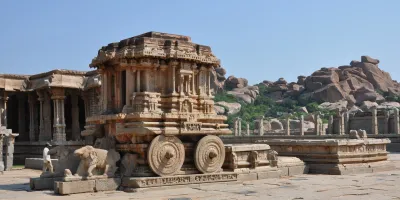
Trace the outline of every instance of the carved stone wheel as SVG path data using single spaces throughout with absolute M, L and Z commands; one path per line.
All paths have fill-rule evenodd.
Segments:
M 184 146 L 180 139 L 176 137 L 172 136 L 167 136 L 159 135 L 152 140 L 148 149 L 147 155 L 148 163 L 150 167 L 154 173 L 160 176 L 166 176 L 173 175 L 178 172 L 181 168 L 184 162 L 185 157 L 185 153 Z
M 197 143 L 194 156 L 194 160 L 196 167 L 200 172 L 205 173 L 211 173 L 216 172 L 220 170 L 224 162 L 225 156 L 225 148 L 223 142 L 219 137 L 213 135 L 209 135 L 204 137 Z

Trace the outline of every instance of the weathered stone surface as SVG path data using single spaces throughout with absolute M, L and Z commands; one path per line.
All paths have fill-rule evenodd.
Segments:
M 65 195 L 72 194 L 82 193 L 91 192 L 95 192 L 96 182 L 95 180 L 85 180 L 87 181 L 83 181 L 63 182 L 55 182 L 54 191 L 55 194 Z
M 381 103 L 378 107 L 378 108 L 382 108 L 387 109 L 385 108 L 389 109 L 400 108 L 400 103 L 398 102 L 385 102 Z
M 146 177 L 142 178 L 126 177 L 122 179 L 122 187 L 136 188 L 157 187 L 163 186 L 194 184 L 204 183 L 217 182 L 221 182 L 238 181 L 238 174 L 231 172 L 222 172 L 224 173 L 206 174 L 184 175 L 180 175 L 168 177 Z
M 214 105 L 214 110 L 218 115 L 222 115 L 225 114 L 225 107 L 217 105 Z
M 340 100 L 340 101 L 334 103 L 326 102 L 323 103 L 318 106 L 322 109 L 333 110 L 338 110 L 338 108 L 340 112 L 342 112 L 346 110 L 347 110 L 348 102 L 344 100 Z
M 243 78 L 238 78 L 234 76 L 229 76 L 225 82 L 225 86 L 228 88 L 232 89 L 237 88 L 243 88 L 247 86 L 248 84 L 248 83 L 247 79 Z
M 101 179 L 95 180 L 95 191 L 113 191 L 118 189 L 118 188 L 121 184 L 121 178 L 109 178 L 107 179 Z
M 28 169 L 33 169 L 42 170 L 43 166 L 43 159 L 41 158 L 26 158 L 25 161 L 25 165 L 24 167 Z M 58 159 L 51 159 L 51 161 L 53 165 L 54 169 L 57 169 L 59 164 L 58 163 Z
M 259 91 L 257 86 L 249 86 L 240 88 L 235 88 L 231 91 L 226 92 L 234 96 L 241 101 L 245 102 L 246 103 L 252 103 L 259 94 Z
M 43 178 L 37 177 L 39 178 L 31 178 L 30 181 L 30 189 L 33 190 L 52 190 L 54 189 L 54 185 L 55 181 L 62 181 L 62 177 L 50 178 Z

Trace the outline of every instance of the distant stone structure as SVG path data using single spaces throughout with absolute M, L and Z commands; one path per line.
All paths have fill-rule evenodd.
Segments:
M 69 70 L 53 70 L 44 73 L 28 76 L 20 75 L 4 74 L 0 75 L 0 95 L 1 125 L 6 127 L 19 135 L 15 142 L 15 162 L 18 164 L 23 164 L 26 157 L 34 157 L 41 158 L 41 152 L 46 143 L 50 141 L 60 145 L 69 145 L 77 148 L 87 143 L 92 144 L 93 140 L 89 137 L 82 137 L 80 132 L 84 129 L 85 123 L 85 118 L 98 113 L 99 96 L 101 81 L 97 71 L 84 72 Z

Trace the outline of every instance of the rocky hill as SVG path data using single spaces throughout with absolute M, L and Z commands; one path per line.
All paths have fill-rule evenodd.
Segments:
M 243 115 L 246 113 L 240 113 L 244 106 L 249 107 L 255 107 L 263 103 L 267 104 L 265 109 L 264 116 L 278 117 L 285 113 L 289 113 L 308 112 L 307 108 L 315 111 L 315 109 L 326 110 L 347 110 L 351 112 L 360 111 L 368 111 L 373 105 L 379 108 L 400 107 L 400 84 L 392 79 L 389 73 L 382 70 L 378 67 L 379 61 L 368 56 L 362 56 L 360 61 L 351 60 L 350 65 L 328 68 L 322 68 L 316 71 L 309 76 L 298 76 L 297 82 L 288 83 L 283 77 L 276 81 L 265 81 L 253 86 L 249 86 L 247 79 L 233 76 L 226 77 L 226 71 L 222 68 L 218 69 L 213 80 L 213 86 L 216 93 L 216 109 L 220 114 L 233 115 Z M 269 112 L 271 106 L 278 110 L 276 114 Z M 261 116 L 264 111 L 260 111 Z

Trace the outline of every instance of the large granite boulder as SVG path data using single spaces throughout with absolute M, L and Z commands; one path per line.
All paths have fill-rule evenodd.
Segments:
M 319 106 L 321 109 L 332 110 L 338 110 L 343 111 L 347 110 L 348 102 L 344 100 L 341 100 L 334 103 L 326 102 L 325 102 L 319 105 Z
M 245 86 L 247 87 L 240 88 L 236 88 L 231 91 L 226 92 L 234 96 L 245 103 L 250 103 L 254 102 L 254 101 L 259 94 L 259 90 L 257 86 Z
M 239 88 L 243 88 L 247 86 L 248 84 L 248 83 L 247 79 L 243 78 L 238 78 L 234 76 L 229 76 L 225 82 L 225 84 L 226 88 L 230 89 Z
M 224 101 L 220 101 L 215 103 L 216 106 L 219 106 L 224 108 L 224 113 L 229 114 L 227 115 L 232 115 L 237 113 L 240 112 L 241 106 L 241 104 L 239 103 L 229 103 Z
M 378 107 L 379 108 L 385 108 L 389 109 L 400 108 L 400 103 L 398 102 L 385 102 L 381 103 Z

